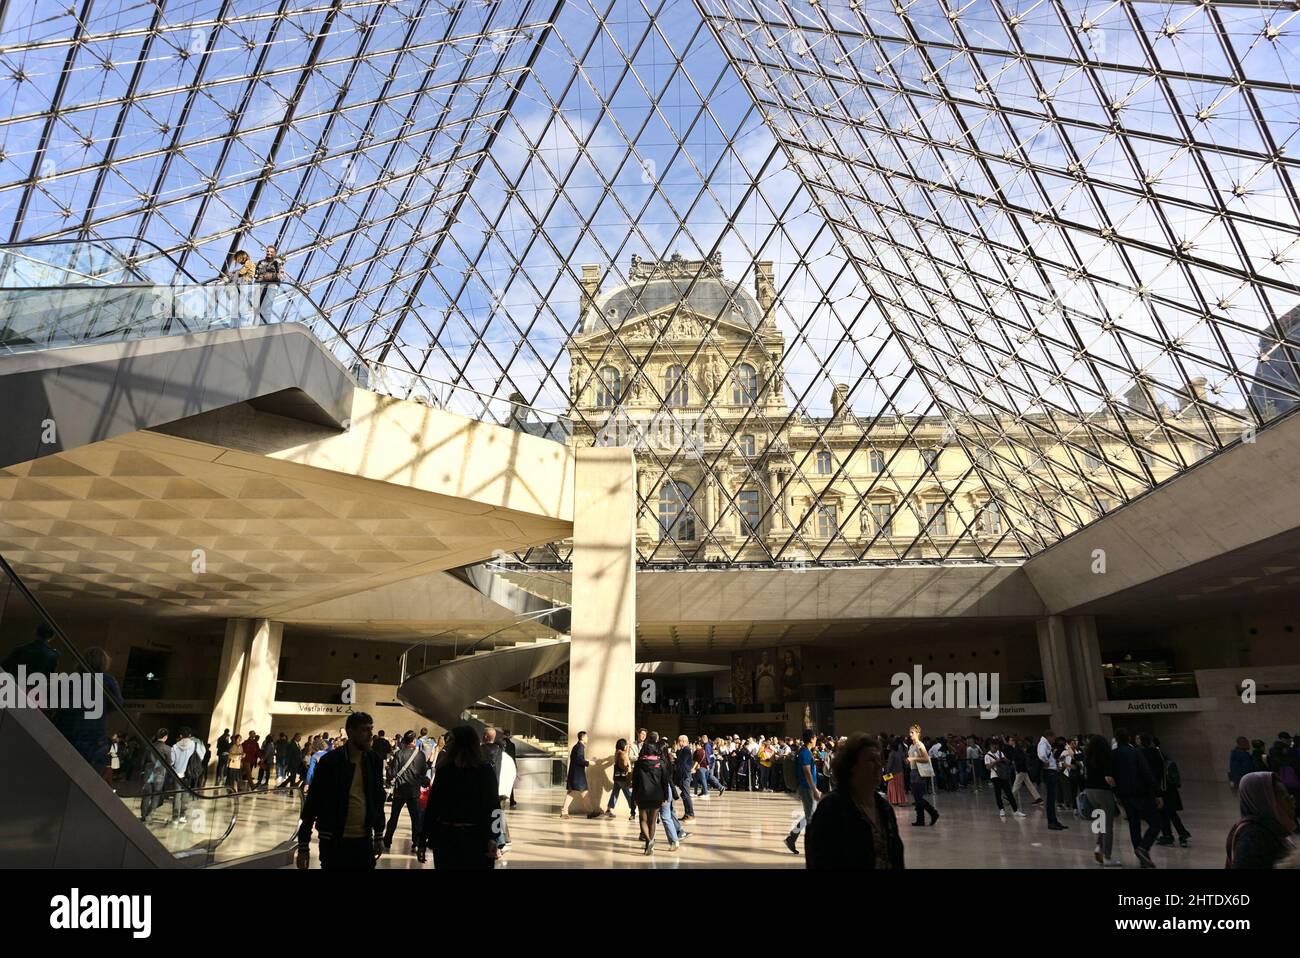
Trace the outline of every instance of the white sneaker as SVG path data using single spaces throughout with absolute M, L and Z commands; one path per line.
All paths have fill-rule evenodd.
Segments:
M 1006 813 L 1004 809 L 999 809 L 999 815 L 1001 819 L 1005 819 L 1006 817 Z
M 1105 860 L 1104 867 L 1123 867 L 1123 862 L 1116 858 Z
M 1013 813 L 1015 817 L 1020 818 L 1027 818 L 1026 814 L 1018 810 Z

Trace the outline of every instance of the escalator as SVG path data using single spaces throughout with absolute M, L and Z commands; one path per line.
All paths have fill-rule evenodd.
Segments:
M 0 672 L 0 849 L 0 868 L 87 868 L 278 867 L 290 861 L 301 808 L 301 792 L 288 789 L 231 793 L 222 786 L 186 783 L 169 764 L 162 769 L 165 778 L 146 800 L 142 781 L 113 775 L 111 727 L 116 735 L 119 762 L 134 749 L 144 766 L 153 740 L 122 707 L 121 695 L 111 677 L 96 685 L 92 677 L 103 670 L 102 650 L 78 648 L 0 555 L 0 624 L 8 634 L 49 635 L 48 641 L 35 637 L 22 654 L 7 649 L 4 660 L 15 670 Z M 25 661 L 57 656 L 57 666 L 31 675 L 25 664 L 14 666 L 14 657 Z M 24 690 L 44 696 L 20 702 L 13 697 L 19 680 Z M 140 818 L 147 805 L 154 805 L 147 821 Z M 208 777 L 214 778 L 215 756 Z

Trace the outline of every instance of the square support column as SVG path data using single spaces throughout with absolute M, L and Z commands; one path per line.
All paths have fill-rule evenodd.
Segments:
M 1080 718 L 1084 728 L 1110 738 L 1112 731 L 1112 720 L 1109 714 L 1101 713 L 1098 707 L 1099 703 L 1108 699 L 1096 624 L 1094 616 L 1072 616 L 1067 618 L 1067 626 Z
M 245 735 L 252 730 L 264 735 L 269 731 L 283 637 L 283 624 L 265 619 L 227 619 L 214 699 L 214 707 L 208 731 L 210 741 L 215 741 L 225 729 Z
M 214 706 L 208 730 L 208 741 L 214 743 L 227 728 L 233 733 L 243 731 L 237 727 L 240 716 L 240 699 L 251 631 L 251 620 L 241 619 L 228 619 L 225 624 L 225 631 L 214 696 Z
M 1037 622 L 1038 643 L 1046 693 L 1051 707 L 1051 725 L 1056 734 L 1069 735 L 1082 732 L 1110 735 L 1110 721 L 1098 710 L 1098 703 L 1106 699 L 1098 636 L 1094 618 L 1090 616 L 1050 616 Z
M 1036 623 L 1038 643 L 1046 695 L 1051 708 L 1050 726 L 1058 734 L 1069 735 L 1077 731 L 1079 718 L 1071 667 L 1065 621 L 1064 616 L 1050 616 Z
M 264 739 L 270 730 L 283 634 L 283 624 L 265 619 L 257 619 L 251 621 L 250 649 L 245 666 L 240 711 L 240 724 L 245 735 L 250 731 L 256 731 Z
M 633 736 L 635 721 L 636 533 L 636 472 L 633 451 L 628 448 L 595 447 L 576 450 L 574 527 L 572 555 L 572 615 L 568 725 L 571 747 L 579 731 L 587 731 L 588 780 L 592 805 L 587 812 L 601 808 L 601 797 L 612 789 L 612 764 L 616 740 Z

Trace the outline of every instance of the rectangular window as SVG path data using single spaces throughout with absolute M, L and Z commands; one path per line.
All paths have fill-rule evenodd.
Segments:
M 872 473 L 879 473 L 883 471 L 885 460 L 883 451 L 872 449 L 869 454 L 869 471 Z
M 871 503 L 871 510 L 876 532 L 883 537 L 892 537 L 892 504 L 888 502 Z
M 740 514 L 740 530 L 742 534 L 758 534 L 760 510 L 758 489 L 743 489 L 738 492 L 736 501 L 738 510 Z
M 831 454 L 828 450 L 816 453 L 816 472 L 820 475 L 829 475 L 833 472 Z
M 945 502 L 931 502 L 925 504 L 927 525 L 926 532 L 929 536 L 940 537 L 948 535 Z
M 987 502 L 980 513 L 980 529 L 986 535 L 999 535 L 1001 531 L 1001 517 L 998 505 L 993 502 Z
M 838 533 L 837 505 L 819 505 L 817 511 L 817 534 L 819 538 L 833 539 Z
M 922 454 L 924 459 L 926 469 L 932 472 L 936 470 L 940 458 L 941 450 L 937 449 L 923 450 Z
M 750 434 L 746 434 L 739 437 L 738 441 L 738 445 L 741 455 L 750 458 L 754 458 L 756 445 L 754 435 Z

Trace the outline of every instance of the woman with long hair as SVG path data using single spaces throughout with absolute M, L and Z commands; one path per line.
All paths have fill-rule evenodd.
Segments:
M 834 789 L 819 802 L 807 828 L 805 840 L 806 865 L 810 869 L 852 868 L 865 869 L 904 869 L 904 851 L 893 807 L 877 791 L 883 769 L 880 745 L 866 734 L 856 733 L 836 750 L 833 769 Z
M 1269 869 L 1288 856 L 1295 847 L 1290 837 L 1297 827 L 1295 803 L 1277 774 L 1265 770 L 1244 775 L 1237 786 L 1242 818 L 1231 829 L 1226 842 L 1226 869 Z
M 613 786 L 604 817 L 614 818 L 614 809 L 620 794 L 625 795 L 630 811 L 630 817 L 634 819 L 636 815 L 636 809 L 633 800 L 630 786 L 631 772 L 631 766 L 628 759 L 628 742 L 624 737 L 617 740 L 612 772 Z
M 435 869 L 492 869 L 498 853 L 497 833 L 500 809 L 496 776 L 491 765 L 484 761 L 477 732 L 471 726 L 458 726 L 450 732 L 428 795 L 416 857 L 423 864 L 426 860 L 426 850 L 432 847 Z
M 1095 734 L 1089 737 L 1083 756 L 1085 771 L 1084 784 L 1087 800 L 1092 809 L 1099 809 L 1103 812 L 1102 832 L 1097 835 L 1094 857 L 1098 864 L 1104 867 L 1117 867 L 1122 865 L 1121 861 L 1113 856 L 1113 840 L 1117 807 L 1114 793 L 1115 779 L 1113 775 L 1113 754 L 1110 744 L 1103 736 Z

